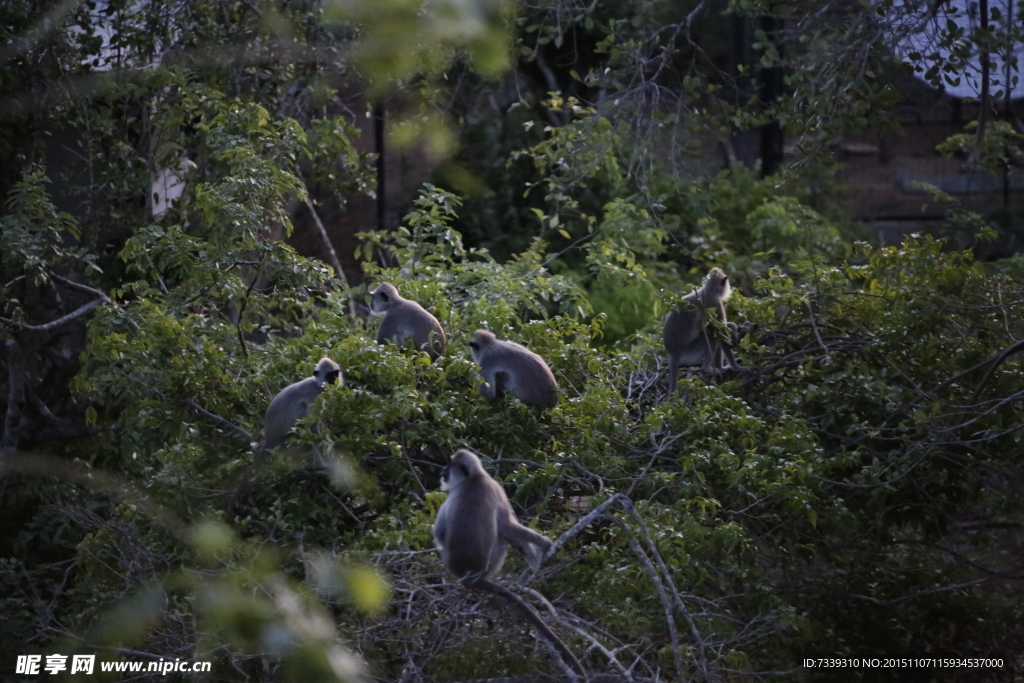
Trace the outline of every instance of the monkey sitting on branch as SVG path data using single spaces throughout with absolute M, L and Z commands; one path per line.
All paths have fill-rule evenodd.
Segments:
M 312 376 L 288 385 L 273 398 L 266 411 L 264 422 L 264 439 L 263 450 L 265 451 L 285 445 L 291 437 L 294 426 L 301 419 L 307 416 L 314 400 L 322 393 L 325 384 L 333 384 L 341 380 L 341 367 L 329 358 L 324 357 L 318 363 Z M 319 431 L 318 426 L 314 425 L 310 428 L 315 434 Z
M 416 348 L 425 350 L 433 360 L 444 353 L 446 342 L 446 337 L 443 329 L 437 319 L 416 302 L 403 298 L 394 286 L 388 283 L 382 283 L 372 292 L 371 315 L 383 315 L 376 339 L 378 345 L 390 342 L 401 345 L 411 338 Z
M 252 473 L 262 467 L 272 450 L 286 446 L 295 436 L 294 428 L 297 422 L 308 415 L 313 402 L 323 392 L 325 384 L 333 384 L 341 381 L 341 367 L 331 359 L 324 357 L 318 363 L 312 376 L 286 386 L 271 401 L 266 411 L 264 421 L 264 441 L 252 464 L 244 474 L 245 480 L 236 490 L 226 509 L 231 517 L 242 515 L 242 501 L 252 492 Z M 322 468 L 326 465 L 315 446 L 312 450 L 312 465 L 316 468 Z M 319 433 L 319 424 L 310 426 L 312 432 Z M 310 450 L 303 448 L 301 452 L 306 453 Z
M 558 399 L 557 383 L 550 369 L 542 357 L 517 343 L 499 340 L 491 331 L 479 329 L 470 343 L 472 358 L 481 366 L 480 375 L 485 381 L 480 385 L 480 392 L 492 403 L 501 399 L 507 390 L 524 403 L 549 408 L 555 407 Z
M 538 569 L 552 543 L 547 537 L 519 523 L 502 486 L 484 470 L 478 457 L 468 450 L 460 449 L 451 456 L 450 462 L 441 472 L 441 491 L 448 491 L 448 497 L 438 510 L 433 529 L 435 544 L 447 569 L 468 587 L 491 592 L 513 603 L 556 650 L 586 681 L 587 675 L 576 657 L 543 621 L 536 612 L 518 596 L 491 581 L 501 568 L 510 544 L 521 552 L 532 569 Z
M 704 373 L 713 376 L 721 375 L 725 367 L 738 372 L 749 371 L 737 362 L 730 345 L 722 342 L 708 320 L 708 310 L 715 309 L 718 319 L 730 329 L 730 343 L 737 335 L 738 326 L 727 321 L 724 303 L 730 296 L 731 290 L 727 275 L 720 268 L 711 268 L 701 287 L 683 298 L 684 306 L 669 313 L 664 327 L 663 340 L 668 356 L 670 377 L 669 396 L 675 393 L 680 365 L 691 366 L 701 365 Z

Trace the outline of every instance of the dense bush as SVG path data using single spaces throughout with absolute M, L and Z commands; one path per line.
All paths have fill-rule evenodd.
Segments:
M 101 434 L 68 450 L 80 484 L 88 463 L 115 474 L 118 483 L 56 490 L 19 480 L 20 500 L 37 500 L 37 522 L 18 531 L 16 545 L 28 549 L 37 533 L 61 535 L 78 550 L 74 580 L 42 613 L 10 592 L 46 579 L 46 564 L 6 560 L 8 627 L 48 633 L 59 622 L 95 641 L 185 658 L 231 644 L 214 656 L 223 675 L 246 665 L 242 652 L 274 652 L 272 633 L 284 627 L 299 647 L 284 664 L 343 672 L 348 660 L 308 658 L 335 641 L 313 626 L 326 615 L 302 583 L 339 588 L 342 601 L 326 597 L 347 641 L 384 680 L 411 668 L 430 680 L 509 675 L 553 668 L 513 619 L 498 623 L 460 587 L 445 583 L 429 537 L 439 471 L 454 448 L 472 447 L 507 487 L 518 510 L 554 539 L 584 512 L 616 495 L 626 496 L 571 539 L 533 582 L 557 606 L 562 635 L 595 672 L 637 662 L 634 674 L 725 679 L 737 674 L 792 669 L 804 653 L 1011 652 L 1020 635 L 1019 607 L 984 586 L 1004 569 L 1005 526 L 1018 520 L 1021 364 L 1011 353 L 1022 331 L 1019 282 L 927 238 L 875 250 L 861 243 L 845 262 L 812 255 L 768 270 L 729 303 L 734 320 L 748 321 L 740 352 L 753 371 L 710 384 L 697 374 L 682 382 L 679 397 L 665 396 L 657 319 L 618 345 L 601 344 L 603 320 L 578 284 L 549 271 L 544 243 L 500 265 L 483 250 L 466 250 L 451 224 L 460 207 L 454 196 L 428 186 L 397 233 L 366 235 L 368 256 L 387 248 L 389 268 L 365 261 L 369 282 L 390 281 L 434 312 L 449 332 L 449 353 L 432 364 L 424 352 L 373 343 L 373 322 L 347 316 L 347 296 L 364 297 L 366 289 L 338 290 L 321 269 L 280 243 L 258 240 L 245 212 L 272 211 L 275 193 L 289 191 L 288 172 L 262 163 L 230 166 L 224 182 L 202 185 L 180 208 L 191 229 L 145 228 L 120 251 L 132 279 L 114 301 L 95 310 L 76 390 Z M 327 389 L 314 416 L 325 428 L 304 438 L 338 457 L 331 477 L 293 456 L 252 470 L 264 407 L 282 385 L 309 372 L 319 355 L 329 355 L 344 367 L 345 385 Z M 522 342 L 549 360 L 561 387 L 559 407 L 544 413 L 509 399 L 491 407 L 479 394 L 467 339 L 478 326 Z M 629 207 L 607 207 L 606 231 L 592 243 L 589 265 L 600 278 L 630 277 L 657 293 L 663 285 L 638 255 L 659 233 Z M 10 220 L 32 227 L 48 212 L 37 174 L 16 191 Z M 349 601 L 377 610 L 382 595 L 358 566 L 373 566 L 392 590 L 388 608 L 375 618 L 342 608 Z M 28 228 L 19 253 L 59 254 L 47 232 Z M 231 198 L 238 187 L 258 187 L 268 177 L 266 206 Z M 237 486 L 256 480 L 237 518 L 223 512 Z M 198 239 L 204 221 L 238 226 Z

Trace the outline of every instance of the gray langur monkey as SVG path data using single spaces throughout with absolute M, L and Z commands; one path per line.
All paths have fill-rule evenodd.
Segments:
M 665 323 L 663 339 L 669 362 L 670 379 L 669 396 L 675 392 L 678 378 L 679 367 L 701 365 L 704 373 L 719 376 L 726 366 L 737 372 L 747 372 L 746 368 L 737 362 L 730 346 L 722 343 L 707 321 L 708 309 L 716 310 L 719 320 L 727 325 L 730 331 L 730 343 L 737 335 L 738 326 L 727 321 L 724 303 L 732 294 L 727 275 L 720 268 L 712 268 L 704 279 L 701 287 L 683 298 L 684 308 L 670 312 Z
M 403 298 L 394 286 L 388 283 L 382 283 L 372 292 L 371 315 L 377 316 L 383 315 L 376 339 L 378 345 L 390 342 L 401 345 L 411 337 L 416 348 L 425 350 L 433 360 L 444 353 L 446 342 L 444 330 L 436 318 L 416 302 Z
M 441 490 L 450 494 L 438 511 L 433 531 L 436 545 L 447 568 L 458 577 L 477 576 L 490 579 L 498 573 L 504 561 L 509 545 L 514 545 L 524 556 L 529 566 L 535 570 L 539 569 L 545 552 L 552 546 L 551 540 L 519 523 L 502 486 L 484 470 L 478 457 L 468 450 L 460 449 L 451 456 L 450 462 L 441 472 Z
M 285 445 L 296 423 L 308 415 L 311 405 L 322 392 L 325 384 L 333 384 L 341 379 L 341 367 L 331 359 L 324 357 L 318 363 L 312 376 L 289 385 L 282 390 L 273 398 L 266 411 L 264 422 L 264 444 L 263 449 L 267 451 Z
M 291 384 L 280 391 L 271 401 L 265 414 L 264 423 L 264 443 L 255 456 L 252 465 L 245 474 L 245 479 L 237 488 L 226 509 L 230 517 L 245 515 L 242 502 L 252 491 L 251 475 L 253 471 L 261 468 L 269 456 L 271 450 L 285 446 L 292 437 L 293 429 L 298 421 L 308 415 L 313 402 L 323 391 L 324 385 L 328 383 L 333 384 L 341 380 L 341 367 L 331 359 L 324 357 L 318 363 L 312 376 Z M 312 463 L 314 467 L 324 467 L 319 450 L 315 446 L 312 450 Z M 319 433 L 319 425 L 311 425 L 311 431 Z
M 519 597 L 491 581 L 501 568 L 510 544 L 522 553 L 528 564 L 534 571 L 539 568 L 552 543 L 547 537 L 523 525 L 519 522 L 501 485 L 484 470 L 478 457 L 468 450 L 460 449 L 453 454 L 441 474 L 441 491 L 448 491 L 448 497 L 438 510 L 433 530 L 435 544 L 447 569 L 468 587 L 494 593 L 513 603 L 574 668 L 586 679 L 586 673 L 575 656 L 541 619 L 537 613 Z
M 484 381 L 480 386 L 481 393 L 492 403 L 502 398 L 507 390 L 524 403 L 550 408 L 554 408 L 558 400 L 557 384 L 551 370 L 541 356 L 514 342 L 498 340 L 492 332 L 479 328 L 470 344 L 473 360 L 481 366 L 480 375 Z

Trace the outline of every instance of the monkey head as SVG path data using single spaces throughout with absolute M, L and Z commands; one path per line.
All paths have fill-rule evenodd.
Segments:
M 449 491 L 466 479 L 483 472 L 483 467 L 478 457 L 473 453 L 465 449 L 460 449 L 451 456 L 449 464 L 444 467 L 441 473 L 440 490 Z
M 389 283 L 381 283 L 371 294 L 372 297 L 370 314 L 375 316 L 384 315 L 392 306 L 396 302 L 402 300 L 396 288 Z
M 341 374 L 341 369 L 339 365 L 329 358 L 323 357 L 318 363 L 314 372 L 313 377 L 317 379 L 321 384 L 325 383 L 334 384 L 338 382 Z
M 496 340 L 496 336 L 490 331 L 482 329 L 478 329 L 475 333 L 474 338 L 470 341 L 471 353 L 473 360 L 481 365 L 481 358 L 485 348 L 493 344 Z
M 719 268 L 715 267 L 710 270 L 704 280 L 704 291 L 711 295 L 716 301 L 723 301 L 729 298 L 731 293 L 731 288 L 728 280 L 728 276 Z

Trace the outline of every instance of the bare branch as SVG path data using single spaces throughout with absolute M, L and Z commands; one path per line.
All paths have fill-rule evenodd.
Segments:
M 1009 356 L 1018 351 L 1024 350 L 1024 339 L 1012 345 L 1006 349 L 995 358 L 990 361 L 992 364 L 977 387 L 972 397 L 971 402 L 976 402 L 982 390 L 998 366 L 1002 364 Z
M 237 434 L 243 437 L 250 443 L 255 440 L 249 433 L 228 420 L 210 412 L 199 405 L 192 399 L 186 399 L 184 402 L 202 415 L 221 424 Z
M 101 299 L 96 299 L 53 321 L 39 325 L 22 325 L 22 329 L 29 332 L 44 333 L 60 327 L 86 314 L 106 302 Z M 14 324 L 11 320 L 0 318 L 0 321 L 4 322 L 8 324 Z
M 349 286 L 346 276 L 328 233 L 315 208 L 310 192 L 307 187 L 305 200 L 307 207 L 317 228 L 317 232 L 323 246 L 329 258 L 330 263 L 334 269 L 346 290 Z M 349 313 L 351 317 L 355 318 L 357 314 L 354 300 L 350 295 L 348 299 L 349 307 Z
M 668 596 L 660 576 L 650 558 L 644 551 L 632 530 L 620 519 L 612 515 L 604 515 L 604 518 L 617 525 L 623 532 L 630 547 L 641 562 L 648 574 L 662 603 L 664 615 L 666 619 L 672 644 L 673 655 L 675 662 L 677 675 L 681 677 L 684 671 L 683 662 L 677 629 L 673 614 L 672 602 Z
M 630 673 L 617 659 L 615 654 L 603 646 L 594 636 L 577 626 L 571 625 L 572 629 L 591 643 L 591 647 L 602 652 L 611 663 L 625 676 L 628 681 L 633 681 L 632 677 Z M 544 596 L 540 592 L 525 586 L 520 586 L 519 588 L 533 597 L 545 606 L 554 618 L 561 621 L 558 612 L 552 603 Z
M 826 356 L 830 355 L 829 349 L 825 344 L 821 336 L 816 323 L 813 308 L 809 300 L 805 299 L 805 303 L 807 307 L 812 328 L 815 336 L 819 344 L 823 350 Z
M 623 505 L 637 524 L 648 546 L 650 553 L 655 559 L 662 573 L 663 581 L 671 591 L 676 607 L 687 622 L 697 646 L 698 652 L 696 659 L 696 664 L 706 682 L 716 678 L 709 673 L 705 651 L 705 645 L 704 640 L 688 610 L 685 606 L 672 580 L 672 575 L 660 554 L 641 515 L 636 510 L 631 501 L 628 506 Z
M 113 303 L 106 293 L 98 289 L 79 283 L 56 274 L 51 274 L 52 278 L 72 289 L 95 296 L 106 303 Z
M 602 516 L 606 510 L 617 502 L 622 501 L 629 501 L 623 494 L 615 494 L 578 521 L 576 524 L 560 536 L 552 545 L 545 554 L 543 559 L 546 561 L 559 551 L 569 540 L 580 533 L 583 529 L 591 524 L 598 518 Z

